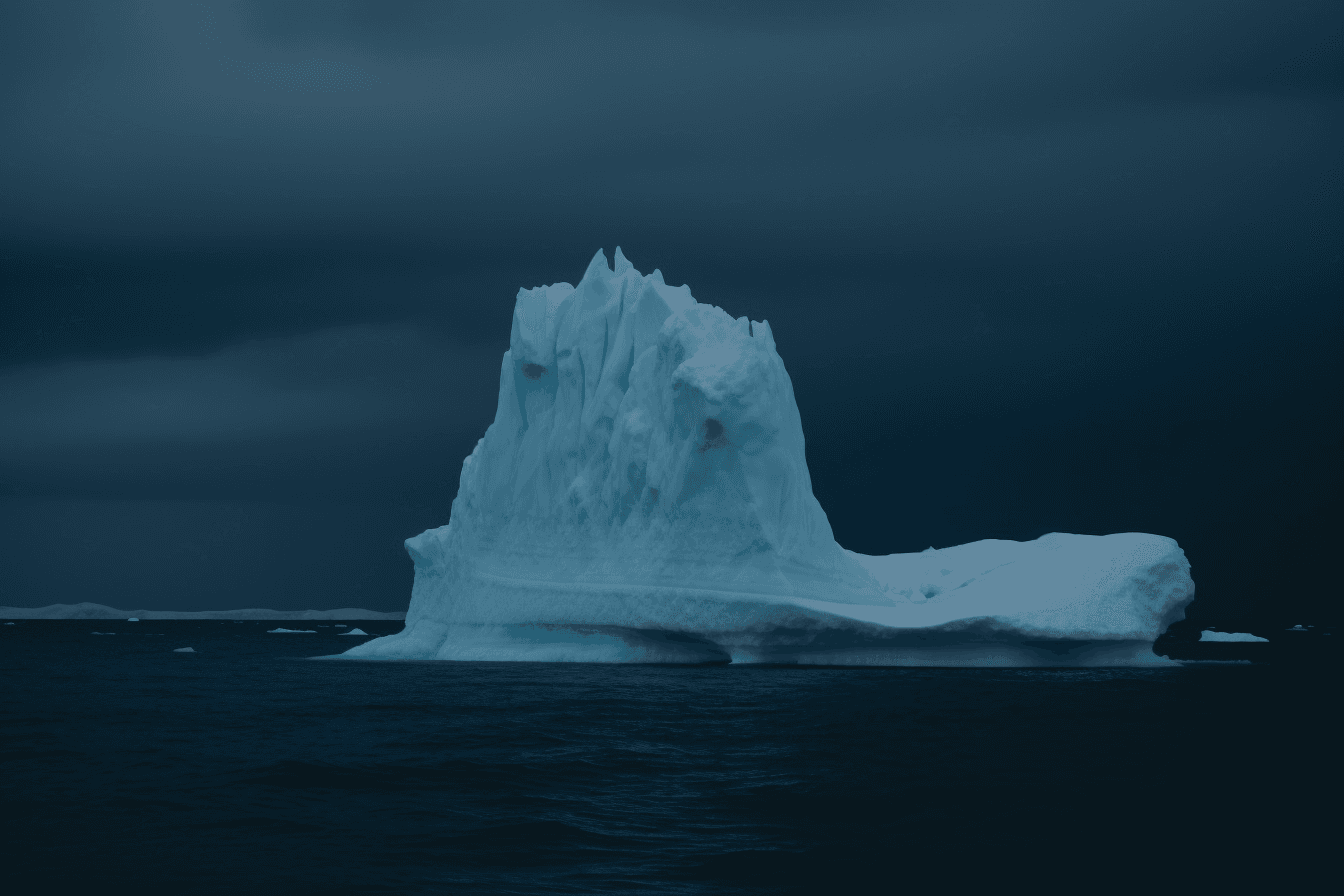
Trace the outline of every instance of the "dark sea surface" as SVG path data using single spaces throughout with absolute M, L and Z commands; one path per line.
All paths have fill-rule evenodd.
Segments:
M 1260 883 L 1288 891 L 1306 888 L 1336 844 L 1336 697 L 1322 686 L 1322 668 L 1292 663 L 1200 664 L 1152 670 L 862 669 L 349 662 L 305 659 L 338 652 L 358 640 L 314 623 L 27 621 L 0 627 L 0 798 L 3 802 L 3 870 L 6 892 L 355 893 L 843 893 L 995 886 L 1006 890 L 1079 891 L 1130 885 L 1195 891 Z M 372 635 L 398 631 L 402 623 L 357 622 Z M 276 626 L 317 630 L 315 634 L 267 634 Z

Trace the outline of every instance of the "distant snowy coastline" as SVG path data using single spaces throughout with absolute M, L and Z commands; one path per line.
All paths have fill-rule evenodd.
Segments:
M 38 608 L 0 607 L 0 619 L 56 620 L 69 619 L 127 619 L 133 617 L 143 620 L 319 620 L 399 621 L 405 620 L 405 612 L 380 612 L 356 608 L 345 608 L 326 610 L 311 610 L 235 609 L 196 611 L 144 610 L 124 610 L 89 602 L 74 604 L 56 604 Z

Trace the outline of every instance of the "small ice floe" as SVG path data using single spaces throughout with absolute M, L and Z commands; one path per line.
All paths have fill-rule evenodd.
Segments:
M 1285 630 L 1290 631 L 1307 631 L 1308 627 L 1299 624 Z
M 11 622 L 5 622 L 4 625 L 8 626 L 15 625 L 15 623 Z
M 347 626 L 343 624 L 338 624 L 333 627 L 337 628 L 346 628 Z
M 316 630 L 293 630 L 280 627 L 269 631 L 266 633 L 316 633 Z
M 93 635 L 115 635 L 115 632 L 98 632 L 96 631 L 91 633 Z
M 140 622 L 139 618 L 135 617 L 131 617 L 126 620 L 129 622 Z
M 186 647 L 182 648 L 178 648 L 173 650 L 173 652 L 182 653 L 195 653 L 194 648 L 190 647 Z
M 358 628 L 354 628 L 349 631 L 338 633 L 342 636 L 368 636 L 367 633 Z
M 1248 633 L 1234 632 L 1230 633 L 1208 630 L 1201 632 L 1200 642 L 1218 642 L 1267 643 L 1268 639 Z

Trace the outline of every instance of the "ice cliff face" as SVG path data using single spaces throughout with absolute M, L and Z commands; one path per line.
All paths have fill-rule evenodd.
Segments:
M 931 613 L 927 593 L 949 584 L 900 586 L 891 573 L 914 574 L 891 558 L 865 558 L 840 549 L 810 486 L 802 428 L 789 379 L 768 326 L 695 302 L 686 286 L 669 287 L 657 270 L 645 278 L 616 249 L 614 270 L 599 251 L 576 288 L 564 283 L 519 292 L 502 367 L 496 418 L 465 463 L 449 524 L 406 541 L 417 575 L 405 632 L 355 647 L 347 657 L 703 662 L 724 661 L 904 662 L 944 661 L 959 650 L 967 662 L 1036 662 L 1046 654 L 1019 644 L 1032 638 L 1104 641 L 1102 653 L 1141 654 L 1192 595 L 1183 555 L 1171 540 L 1153 536 L 1108 536 L 1145 539 L 1144 570 L 1128 569 L 1119 586 L 1161 567 L 1171 581 L 1139 599 L 1112 600 L 1105 624 L 1080 633 L 1055 611 L 1041 627 L 989 613 L 968 617 L 947 600 Z M 1017 606 L 995 605 L 993 585 L 971 590 L 994 609 L 1041 614 L 1044 581 Z M 1133 545 L 1111 544 L 1090 560 L 1113 579 L 1116 549 L 1134 555 Z M 987 547 L 959 547 L 972 567 Z

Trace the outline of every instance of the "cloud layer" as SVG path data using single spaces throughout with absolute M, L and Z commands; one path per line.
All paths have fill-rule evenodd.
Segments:
M 1049 531 L 1158 531 L 1178 538 L 1193 558 L 1203 606 L 1255 607 L 1265 593 L 1325 594 L 1319 573 L 1285 571 L 1272 553 L 1324 549 L 1339 533 L 1341 421 L 1344 266 L 1344 11 L 1337 2 L 1042 3 L 954 2 L 455 3 L 452 2 L 6 3 L 0 9 L 0 475 L 13 529 L 54 545 L 91 500 L 141 547 L 114 550 L 128 569 L 148 567 L 174 519 L 217 530 L 237 511 L 321 554 L 331 588 L 358 578 L 345 531 L 390 543 L 446 518 L 462 459 L 489 422 L 516 289 L 578 278 L 595 248 L 615 248 L 730 313 L 771 320 L 803 414 L 814 486 L 846 546 L 879 552 Z M 278 500 L 340 512 L 258 510 Z M 275 581 L 286 580 L 283 556 L 266 554 Z

